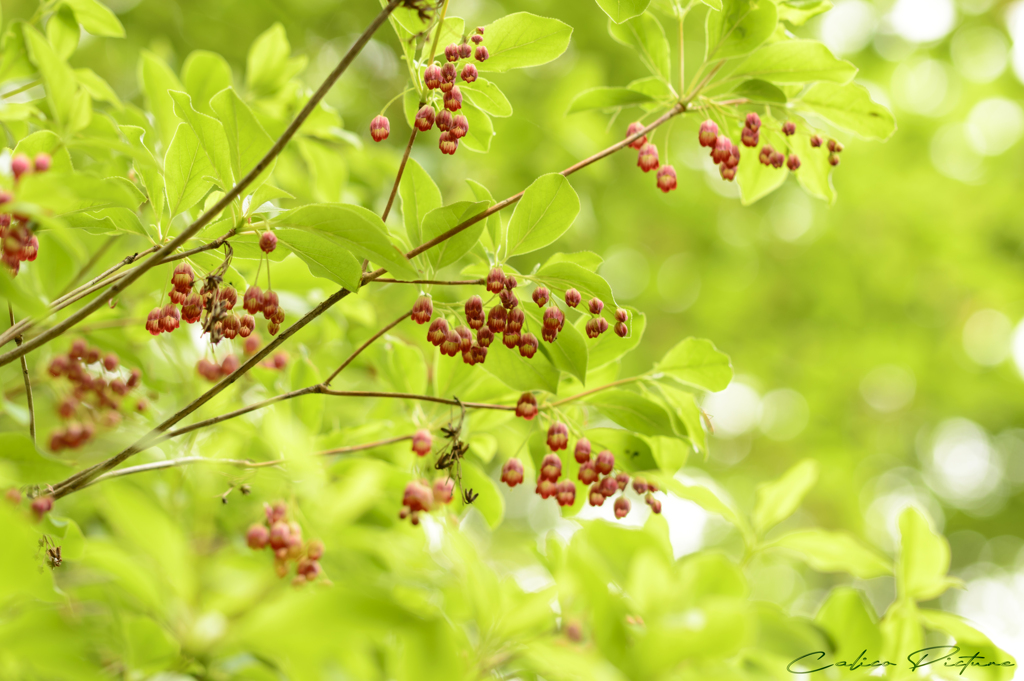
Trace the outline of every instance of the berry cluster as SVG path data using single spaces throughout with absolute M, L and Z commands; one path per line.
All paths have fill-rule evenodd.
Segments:
M 578 476 L 580 482 L 589 486 L 587 502 L 592 506 L 602 506 L 607 499 L 625 490 L 630 481 L 630 476 L 624 471 L 615 472 L 615 457 L 611 451 L 605 449 L 592 458 L 591 444 L 587 438 L 579 438 L 574 448 L 574 458 L 580 465 Z M 572 480 L 566 479 L 559 481 L 562 473 L 562 461 L 556 453 L 545 455 L 541 463 L 538 480 L 535 492 L 544 499 L 554 497 L 560 506 L 570 506 L 575 503 L 576 485 Z M 547 434 L 547 446 L 554 452 L 568 448 L 569 433 L 566 425 L 556 421 L 550 427 Z M 501 481 L 513 488 L 524 481 L 523 465 L 517 458 L 511 458 L 502 466 Z M 661 513 L 661 502 L 652 495 L 657 491 L 656 486 L 641 478 L 634 478 L 632 482 L 634 490 L 638 495 L 645 495 L 646 502 L 654 513 Z M 531 420 L 536 412 L 536 403 L 532 395 L 524 394 L 520 399 L 516 414 Z M 631 508 L 631 501 L 620 493 L 614 502 L 614 515 L 620 519 L 626 516 Z
M 249 529 L 246 536 L 248 546 L 255 550 L 269 548 L 273 551 L 275 568 L 278 577 L 283 578 L 290 572 L 289 562 L 296 563 L 296 575 L 292 583 L 297 586 L 316 579 L 321 572 L 320 559 L 324 552 L 324 544 L 317 539 L 303 543 L 302 530 L 298 523 L 287 521 L 287 505 L 283 502 L 277 502 L 273 505 L 265 504 L 265 522 L 252 525 Z
M 17 275 L 21 263 L 34 261 L 38 255 L 39 245 L 38 239 L 33 233 L 28 216 L 16 215 L 0 212 L 0 258 L 12 277 Z M 39 153 L 33 161 L 23 154 L 19 154 L 12 159 L 11 168 L 16 182 L 24 175 L 34 172 L 41 173 L 49 170 L 52 160 L 47 153 Z M 0 206 L 14 201 L 14 196 L 6 191 L 0 190 Z
M 478 68 L 470 61 L 471 57 L 481 63 L 489 58 L 488 49 L 483 44 L 484 27 L 478 27 L 469 39 L 464 38 L 461 44 L 452 43 L 445 48 L 444 54 L 446 61 L 443 65 L 431 64 L 424 71 L 423 80 L 429 92 L 436 90 L 442 94 L 439 103 L 431 93 L 429 101 L 425 102 L 417 112 L 414 121 L 417 131 L 426 132 L 436 125 L 440 132 L 439 148 L 443 154 L 451 155 L 456 152 L 460 139 L 468 133 L 468 120 L 465 115 L 456 113 L 462 108 L 463 97 L 460 88 L 456 84 L 457 76 L 465 83 L 472 83 L 478 79 Z M 377 143 L 387 139 L 390 133 L 390 122 L 382 113 L 373 119 L 370 126 L 371 136 Z M 457 65 L 460 60 L 467 60 L 460 72 Z
M 638 159 L 637 164 L 645 173 L 657 169 L 656 181 L 659 189 L 666 193 L 677 188 L 677 176 L 673 166 L 660 164 L 657 147 L 649 141 L 646 135 L 642 135 L 630 143 L 630 147 L 638 150 Z M 626 137 L 630 138 L 642 132 L 645 127 L 639 122 L 633 122 L 628 127 Z
M 116 427 L 123 418 L 124 397 L 139 385 L 142 373 L 136 368 L 128 372 L 121 367 L 118 356 L 112 352 L 104 354 L 97 348 L 88 346 L 84 340 L 76 339 L 66 354 L 57 355 L 49 363 L 48 372 L 53 378 L 65 377 L 72 387 L 68 393 L 57 405 L 58 414 L 66 423 L 65 427 L 54 430 L 50 435 L 49 448 L 55 452 L 65 449 L 75 449 L 86 443 L 95 435 L 97 426 Z M 146 408 L 145 400 L 139 399 L 134 402 L 134 408 L 140 411 Z
M 443 354 L 453 357 L 461 352 L 464 363 L 471 365 L 485 362 L 490 345 L 499 333 L 506 348 L 518 349 L 521 356 L 530 359 L 538 352 L 539 345 L 537 337 L 528 330 L 526 314 L 519 306 L 518 282 L 515 276 L 505 274 L 500 267 L 493 267 L 486 278 L 487 291 L 497 296 L 497 302 L 487 311 L 480 295 L 473 295 L 464 303 L 465 324 L 452 328 L 443 316 L 434 319 L 428 328 L 427 339 Z M 532 300 L 543 309 L 541 335 L 546 342 L 554 342 L 566 321 L 565 314 L 559 307 L 546 287 L 538 286 L 533 291 Z M 592 298 L 587 305 L 592 317 L 585 326 L 589 338 L 596 338 L 609 328 L 607 321 L 600 316 L 605 304 L 599 298 Z M 431 299 L 424 295 L 417 299 L 411 312 L 411 319 L 423 325 L 432 319 L 434 309 Z M 616 312 L 615 332 L 621 337 L 628 336 L 628 311 L 619 308 Z M 569 289 L 565 295 L 565 304 L 572 309 L 581 303 L 581 294 L 575 289 Z
M 428 480 L 410 481 L 405 487 L 402 500 L 402 508 L 399 514 L 399 519 L 409 518 L 412 525 L 419 525 L 419 513 L 428 513 L 450 503 L 453 499 L 454 481 L 451 477 L 436 478 L 431 484 Z

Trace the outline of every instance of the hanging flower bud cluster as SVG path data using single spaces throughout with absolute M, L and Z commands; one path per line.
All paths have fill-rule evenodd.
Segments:
M 49 443 L 51 451 L 58 452 L 65 449 L 77 449 L 92 439 L 99 428 L 113 428 L 120 424 L 127 413 L 144 410 L 147 404 L 141 399 L 124 399 L 140 385 L 141 373 L 138 369 L 129 370 L 121 365 L 118 356 L 114 352 L 103 353 L 99 348 L 91 347 L 82 339 L 75 339 L 67 353 L 58 355 L 50 360 L 47 373 L 55 379 L 66 379 L 66 385 L 60 380 L 54 382 L 53 387 L 59 398 L 55 408 L 64 425 L 51 433 Z
M 39 242 L 32 229 L 32 223 L 27 216 L 0 212 L 0 260 L 13 278 L 18 274 L 21 262 L 33 262 L 38 255 Z M 39 153 L 33 161 L 23 154 L 16 155 L 11 162 L 11 168 L 15 184 L 26 174 L 47 172 L 51 165 L 51 157 L 45 153 Z M 0 210 L 5 205 L 14 202 L 15 197 L 9 192 L 0 189 Z
M 38 494 L 31 499 L 30 510 L 34 519 L 38 522 L 49 512 L 52 510 L 54 503 L 54 497 L 48 494 Z M 6 501 L 14 506 L 19 506 L 23 499 L 21 491 L 17 487 L 12 487 L 7 489 L 5 496 Z
M 264 522 L 252 525 L 247 531 L 246 540 L 249 547 L 254 550 L 270 549 L 273 553 L 275 570 L 279 578 L 285 578 L 291 571 L 292 564 L 295 568 L 294 585 L 299 586 L 307 582 L 315 580 L 322 572 L 320 560 L 324 552 L 324 545 L 320 540 L 303 541 L 302 528 L 297 522 L 288 520 L 288 506 L 283 502 L 277 502 L 272 505 L 264 503 L 265 517 Z
M 613 506 L 616 518 L 623 518 L 631 511 L 631 503 L 624 493 L 631 480 L 627 472 L 615 470 L 615 457 L 611 451 L 605 449 L 593 457 L 591 444 L 587 438 L 580 438 L 574 446 L 573 455 L 579 466 L 577 478 L 587 491 L 587 502 L 592 506 L 602 506 L 608 500 L 614 497 Z M 567 425 L 555 421 L 548 430 L 546 443 L 552 453 L 545 456 L 540 464 L 535 492 L 544 499 L 553 497 L 560 506 L 571 506 L 575 503 L 577 484 L 568 478 L 561 479 L 563 471 L 562 460 L 556 452 L 568 449 L 569 435 Z M 521 460 L 512 457 L 502 466 L 501 481 L 512 488 L 524 482 L 524 470 Z M 643 497 L 654 513 L 661 513 L 661 502 L 652 495 L 658 491 L 654 485 L 641 478 L 632 479 L 634 492 Z M 524 394 L 520 399 L 516 414 L 530 420 L 536 412 L 536 403 L 532 395 Z
M 420 515 L 439 509 L 443 506 L 452 503 L 455 481 L 450 477 L 440 477 L 431 482 L 427 480 L 410 481 L 403 490 L 402 507 L 398 517 L 403 520 L 408 518 L 413 525 L 418 525 L 420 521 Z
M 659 189 L 666 193 L 677 188 L 677 176 L 673 166 L 660 164 L 657 146 L 649 141 L 646 135 L 642 135 L 630 142 L 629 147 L 638 150 L 638 157 L 637 166 L 646 173 L 652 170 L 658 170 L 656 177 L 656 183 Z M 639 134 L 644 130 L 644 126 L 639 122 L 633 122 L 628 127 L 626 137 L 631 138 Z
M 466 364 L 472 365 L 485 362 L 490 345 L 500 336 L 502 342 L 508 349 L 517 349 L 521 356 L 531 360 L 540 348 L 538 338 L 530 329 L 526 314 L 520 304 L 518 281 L 514 275 L 504 273 L 500 267 L 493 267 L 485 280 L 487 291 L 498 298 L 488 311 L 480 295 L 471 296 L 464 304 L 465 325 L 459 324 L 453 328 L 442 315 L 431 321 L 434 310 L 432 300 L 427 296 L 422 296 L 416 301 L 410 314 L 411 319 L 422 325 L 430 322 L 426 338 L 443 354 L 453 357 L 460 354 Z M 538 307 L 543 308 L 540 332 L 541 339 L 552 344 L 565 326 L 566 316 L 545 286 L 536 286 L 531 298 Z M 597 338 L 609 328 L 609 323 L 600 315 L 604 309 L 604 302 L 595 297 L 589 300 L 586 308 L 591 316 L 586 325 L 587 336 Z M 616 333 L 623 337 L 629 334 L 627 310 L 619 309 L 616 313 Z M 570 288 L 565 295 L 565 304 L 570 308 L 577 308 L 583 298 L 578 290 Z

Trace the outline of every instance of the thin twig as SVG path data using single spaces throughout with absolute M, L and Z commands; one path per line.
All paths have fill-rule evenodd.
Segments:
M 328 76 L 277 141 L 251 171 L 234 185 L 219 201 L 176 237 L 166 244 L 151 258 L 122 280 L 112 286 L 107 293 L 98 297 L 67 318 L 36 338 L 0 356 L 0 367 L 59 336 L 102 307 L 106 300 L 114 297 L 141 277 L 146 271 L 172 253 L 195 235 L 235 201 L 250 184 L 274 161 L 301 126 L 367 43 L 373 34 L 403 0 L 391 0 L 352 46 L 335 69 Z
M 382 214 L 382 221 L 386 222 L 392 207 L 399 188 L 400 182 L 409 158 L 418 130 L 414 125 L 407 145 L 404 152 L 390 195 L 386 207 Z M 424 106 L 422 100 L 419 106 Z
M 379 338 L 404 320 L 410 317 L 410 312 L 405 312 L 392 322 L 381 329 L 356 349 L 323 383 L 324 386 L 329 386 L 332 380 L 355 359 L 358 355 Z
M 357 452 L 388 445 L 407 440 L 411 440 L 413 436 L 409 435 L 405 435 L 379 441 L 357 445 L 341 447 L 317 452 L 315 456 L 326 456 L 338 454 L 344 454 Z
M 377 283 L 415 284 L 418 285 L 483 285 L 487 282 L 483 278 L 471 280 L 458 280 L 454 281 L 444 280 L 403 280 L 379 278 L 374 280 Z
M 26 358 L 23 356 L 21 359 L 21 366 L 27 400 L 27 406 L 29 414 L 29 433 L 34 444 L 36 441 L 36 427 L 34 411 L 34 400 L 29 371 Z M 13 308 L 9 301 L 8 308 L 10 321 L 12 328 L 15 323 Z M 20 346 L 23 342 L 23 337 L 20 335 L 15 338 L 16 345 Z
M 612 382 L 589 390 L 584 391 L 563 399 L 542 406 L 541 408 L 555 408 L 601 391 L 640 380 L 645 380 L 647 374 L 638 376 L 621 379 Z
M 244 468 L 261 468 L 281 465 L 284 461 L 276 461 L 254 462 L 249 460 L 235 459 L 220 459 L 196 456 L 173 459 L 148 463 L 117 470 L 98 476 L 82 487 L 82 488 L 94 485 L 102 481 L 139 473 L 194 464 L 205 464 L 226 465 Z
M 168 439 L 180 436 L 196 430 L 220 423 L 263 408 L 278 402 L 305 395 L 319 392 L 319 386 L 312 386 L 286 393 L 252 404 L 237 410 L 174 430 L 166 432 L 163 439 Z

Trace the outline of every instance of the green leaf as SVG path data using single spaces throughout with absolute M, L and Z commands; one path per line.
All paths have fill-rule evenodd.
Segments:
M 74 13 L 77 20 L 85 30 L 96 36 L 121 38 L 126 35 L 123 26 L 112 11 L 96 0 L 62 0 L 64 4 L 70 7 Z
M 284 244 L 306 264 L 312 275 L 329 279 L 353 292 L 359 290 L 363 264 L 351 252 L 329 236 L 312 230 L 279 228 L 274 231 L 280 242 Z
M 891 112 L 885 107 L 873 101 L 866 88 L 854 83 L 842 85 L 825 82 L 812 85 L 794 105 L 795 108 L 814 114 L 840 129 L 868 139 L 886 140 L 896 131 L 896 122 Z
M 121 108 L 122 104 L 118 96 L 107 82 L 90 69 L 86 68 L 74 69 L 74 74 L 77 81 L 86 92 L 95 100 L 108 102 L 112 104 L 117 108 Z
M 214 95 L 232 85 L 232 76 L 231 67 L 221 55 L 204 50 L 194 50 L 186 59 L 182 68 L 182 80 L 185 88 L 198 110 L 209 115 L 215 114 L 209 103 Z
M 582 91 L 570 103 L 567 114 L 590 110 L 629 106 L 654 101 L 653 97 L 645 93 L 628 88 L 620 87 L 597 87 Z
M 231 163 L 231 153 L 224 124 L 212 117 L 197 111 L 192 105 L 190 96 L 186 92 L 171 91 L 170 95 L 174 103 L 174 109 L 177 116 L 189 123 L 199 140 L 204 151 L 212 163 L 219 181 L 219 185 L 222 191 L 228 191 L 234 184 L 234 175 Z
M 37 66 L 45 88 L 47 101 L 54 117 L 62 127 L 68 127 L 71 122 L 75 96 L 78 86 L 72 69 L 54 52 L 46 38 L 32 26 L 26 25 L 23 31 L 31 60 Z
M 491 528 L 495 528 L 500 525 L 504 515 L 504 497 L 497 485 L 481 468 L 474 463 L 467 461 L 462 461 L 462 483 L 463 489 L 471 489 L 479 495 L 470 506 L 480 512 Z M 452 503 L 454 508 L 467 508 L 456 491 L 456 497 Z
M 443 26 L 436 25 L 426 36 L 420 51 L 420 61 L 425 63 L 430 56 L 430 51 L 438 32 L 437 43 L 439 51 L 443 51 L 444 47 L 452 43 L 460 43 L 466 32 L 464 19 L 456 16 L 447 16 L 444 21 Z M 440 55 L 443 61 L 443 54 Z
M 612 451 L 615 457 L 616 467 L 631 473 L 638 473 L 655 469 L 658 465 L 654 456 L 654 452 L 648 439 L 627 430 L 615 428 L 590 428 L 583 433 L 591 442 L 595 452 L 605 449 Z
M 154 211 L 157 216 L 162 214 L 165 198 L 165 188 L 163 176 L 158 162 L 149 149 L 142 141 L 145 130 L 139 126 L 124 125 L 119 128 L 138 157 L 144 159 L 141 163 L 136 159 L 135 166 L 141 177 Z
M 861 579 L 865 579 L 892 574 L 892 566 L 889 561 L 851 535 L 843 532 L 833 532 L 820 529 L 809 529 L 786 534 L 771 542 L 768 547 L 784 548 L 794 552 L 813 568 L 822 572 L 846 572 Z
M 745 538 L 749 537 L 750 531 L 741 515 L 730 505 L 723 500 L 713 491 L 709 488 L 701 485 L 687 485 L 670 476 L 661 476 L 660 481 L 665 489 L 679 497 L 696 503 L 705 510 L 719 515 L 740 529 Z
M 507 349 L 497 337 L 489 349 L 486 361 L 482 364 L 483 368 L 511 388 L 523 392 L 540 389 L 545 390 L 553 394 L 557 393 L 560 372 L 554 367 L 543 353 L 539 353 L 529 360 L 521 357 L 517 349 Z
M 559 333 L 554 342 L 549 343 L 543 340 L 538 332 L 539 348 L 550 360 L 555 367 L 577 378 L 581 383 L 585 384 L 588 367 L 588 352 L 586 339 L 574 325 L 566 324 Z M 537 329 L 543 328 L 543 309 L 532 304 L 522 305 L 531 324 L 536 324 Z
M 327 237 L 359 258 L 366 258 L 378 265 L 385 267 L 396 277 L 414 279 L 419 275 L 408 259 L 389 240 L 387 230 L 380 218 L 373 212 L 361 207 L 343 204 L 313 204 L 294 209 L 280 215 L 274 222 L 279 225 L 309 231 Z
M 246 85 L 252 94 L 259 97 L 266 97 L 277 93 L 295 76 L 307 66 L 305 57 L 290 58 L 291 50 L 285 29 L 281 23 L 276 23 L 259 36 L 250 47 L 247 58 Z
M 430 241 L 467 220 L 485 211 L 488 207 L 486 202 L 474 202 L 463 201 L 430 211 L 425 217 L 422 226 L 422 234 L 424 242 Z M 476 245 L 485 226 L 485 220 L 480 220 L 452 237 L 427 250 L 423 255 L 435 271 L 454 263 L 462 257 Z
M 568 253 L 560 252 L 552 254 L 545 263 L 544 266 L 557 263 L 567 262 L 576 264 L 593 273 L 596 272 L 604 260 L 600 255 L 591 251 L 578 251 L 580 252 Z
M 828 162 L 829 153 L 825 147 L 815 148 L 810 145 L 810 135 L 797 134 L 789 138 L 790 150 L 798 155 L 802 165 L 793 174 L 800 185 L 808 194 L 832 204 L 836 199 L 836 193 L 832 185 L 831 176 L 834 167 Z
M 503 243 L 505 239 L 501 217 L 498 213 L 494 213 L 486 219 L 486 228 L 491 244 L 491 249 L 496 250 L 497 244 Z M 471 179 L 467 179 L 466 182 L 470 187 L 477 201 L 483 201 L 487 203 L 489 207 L 495 203 L 493 196 L 489 190 L 481 184 Z
M 850 587 L 837 587 L 831 591 L 814 618 L 815 624 L 824 629 L 836 646 L 836 659 L 855 659 L 857 654 L 864 650 L 879 651 L 881 647 L 881 637 L 874 609 L 866 600 L 862 592 Z
M 20 140 L 16 146 L 13 155 L 22 154 L 32 157 L 41 152 L 49 154 L 52 160 L 51 171 L 69 172 L 73 170 L 71 158 L 67 148 L 59 136 L 48 130 L 40 130 L 29 135 Z
M 442 206 L 442 195 L 436 184 L 430 176 L 415 159 L 410 158 L 400 181 L 399 192 L 402 202 L 402 211 L 404 224 L 410 243 L 414 245 L 419 245 L 428 239 L 423 238 L 422 227 L 426 214 Z
M 50 18 L 46 25 L 46 35 L 50 44 L 59 58 L 65 61 L 72 56 L 78 46 L 81 31 L 73 13 L 66 5 L 62 5 Z
M 642 62 L 654 74 L 667 82 L 671 75 L 670 59 L 671 51 L 663 27 L 653 14 L 646 13 L 621 24 L 609 22 L 608 29 L 610 36 L 621 44 L 636 50 Z
M 754 79 L 745 81 L 733 89 L 733 93 L 740 97 L 748 99 L 752 102 L 783 105 L 787 103 L 787 98 L 784 92 L 779 88 L 763 80 Z
M 598 5 L 608 16 L 615 23 L 620 24 L 645 12 L 651 0 L 596 0 Z
M 172 70 L 159 58 L 151 52 L 143 50 L 138 69 L 138 80 L 141 88 L 145 93 L 148 109 L 155 119 L 157 132 L 166 149 L 174 135 L 181 120 L 174 111 L 174 103 L 169 93 L 170 90 L 183 90 L 184 88 Z
M 485 153 L 489 151 L 491 141 L 494 135 L 493 124 L 488 115 L 481 110 L 469 103 L 464 103 L 461 109 L 461 113 L 466 116 L 468 124 L 468 132 L 460 141 L 460 145 L 474 152 Z
M 475 82 L 460 85 L 464 98 L 484 112 L 494 117 L 507 117 L 512 115 L 513 110 L 509 101 L 497 86 L 482 77 L 478 77 Z
M 0 55 L 0 84 L 15 79 L 32 77 L 37 71 L 30 60 L 23 33 L 26 22 L 16 21 L 10 23 L 3 36 L 2 51 Z
M 231 87 L 221 91 L 212 98 L 211 105 L 222 125 L 226 136 L 231 167 L 235 178 L 242 178 L 260 162 L 273 145 L 273 141 L 261 125 L 252 111 Z M 276 160 L 250 184 L 250 189 L 254 191 L 270 176 L 276 164 Z
M 723 0 L 701 0 L 701 2 L 716 11 L 722 11 L 723 7 Z
M 22 178 L 19 183 L 18 201 L 45 207 L 57 216 L 78 211 L 116 207 L 127 208 L 134 211 L 142 201 L 141 193 L 133 186 L 122 178 L 100 178 L 82 173 L 59 172 L 52 170 L 44 174 L 31 174 Z
M 689 337 L 685 339 L 672 348 L 655 366 L 654 371 L 663 373 L 682 383 L 714 392 L 726 389 L 733 376 L 731 362 L 728 356 L 718 350 L 710 340 Z
M 214 173 L 213 165 L 201 147 L 200 141 L 188 123 L 181 123 L 170 143 L 164 162 L 167 202 L 171 218 L 193 206 L 209 191 L 213 184 L 208 178 Z
M 899 521 L 901 543 L 897 575 L 897 592 L 899 596 L 917 601 L 929 600 L 940 595 L 949 587 L 958 584 L 958 580 L 947 577 L 950 561 L 950 549 L 947 540 L 932 529 L 929 521 L 917 508 L 909 507 L 902 512 Z
M 757 498 L 753 518 L 754 529 L 762 535 L 794 512 L 810 489 L 814 486 L 818 478 L 818 464 L 815 460 L 805 459 L 792 468 L 776 481 L 762 485 L 757 492 Z
M 722 12 L 708 12 L 706 23 L 706 38 L 705 61 L 733 58 L 742 56 L 753 51 L 769 38 L 775 30 L 777 22 L 777 12 L 775 4 L 768 0 L 724 0 Z
M 552 61 L 564 53 L 568 46 L 572 33 L 572 28 L 559 20 L 539 16 L 524 12 L 509 14 L 485 27 L 486 44 L 490 57 L 484 62 L 477 63 L 477 67 L 480 72 L 503 72 L 517 68 L 523 68 L 541 65 Z
M 968 624 L 962 617 L 952 613 L 928 609 L 919 609 L 918 614 L 922 625 L 928 629 L 941 632 L 951 637 L 957 645 L 963 648 L 969 646 L 971 653 L 979 652 L 979 659 L 994 664 L 983 670 L 971 669 L 980 674 L 984 674 L 983 678 L 987 681 L 1008 681 L 1015 678 L 1014 658 L 1000 649 L 984 634 Z M 940 659 L 950 650 L 939 650 L 935 656 Z M 959 659 L 966 659 L 965 655 Z
M 730 74 L 730 78 L 754 78 L 777 83 L 802 83 L 810 81 L 829 81 L 842 84 L 850 81 L 857 72 L 857 68 L 850 62 L 836 58 L 823 43 L 813 40 L 785 40 L 764 45 L 752 53 Z
M 557 240 L 571 225 L 580 211 L 580 200 L 567 179 L 558 173 L 551 173 L 540 177 L 527 188 L 522 198 L 517 204 L 508 226 L 507 243 L 505 257 L 531 252 L 547 246 Z
M 636 393 L 619 389 L 601 391 L 586 398 L 586 403 L 597 408 L 601 413 L 622 427 L 646 435 L 657 435 L 671 437 L 678 437 L 668 414 L 663 407 L 651 400 Z
M 802 26 L 810 19 L 831 9 L 834 4 L 829 0 L 790 0 L 777 3 L 778 20 L 787 22 L 794 26 Z
M 902 659 L 907 652 L 920 650 L 923 646 L 923 632 L 917 606 L 912 600 L 898 599 L 890 605 L 880 625 L 883 641 L 881 660 L 893 660 Z

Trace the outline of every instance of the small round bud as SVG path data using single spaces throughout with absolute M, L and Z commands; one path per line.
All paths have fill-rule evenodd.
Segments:
M 539 346 L 537 338 L 531 333 L 526 333 L 521 336 L 519 346 L 520 355 L 530 360 L 536 353 Z
M 810 139 L 810 145 L 815 148 L 821 147 L 823 143 L 823 140 L 821 136 L 815 133 Z
M 519 399 L 516 406 L 515 415 L 529 421 L 535 417 L 538 411 L 536 398 L 530 393 L 523 393 Z
M 581 464 L 590 461 L 591 453 L 591 444 L 587 438 L 580 438 L 577 442 L 574 449 L 574 456 L 576 461 Z
M 104 368 L 108 371 L 114 371 L 118 367 L 119 363 L 119 359 L 117 353 L 111 352 L 103 357 L 103 364 Z
M 564 423 L 558 422 L 554 422 L 549 428 L 547 435 L 547 444 L 552 451 L 558 451 L 567 448 L 568 438 L 568 428 Z
M 462 80 L 467 83 L 474 83 L 478 78 L 478 71 L 476 66 L 471 63 L 467 63 L 463 68 L 460 75 Z
M 470 38 L 474 45 L 480 45 L 483 41 L 483 36 L 481 35 L 474 35 Z
M 596 317 L 589 320 L 585 325 L 585 329 L 589 338 L 593 339 L 598 337 L 608 329 L 608 322 L 602 317 Z
M 454 112 L 462 108 L 462 102 L 463 100 L 460 88 L 457 86 L 453 86 L 450 91 L 445 93 L 444 98 L 444 105 L 447 110 Z
M 827 144 L 828 150 L 833 153 L 838 153 L 842 152 L 844 148 L 843 145 L 834 139 L 830 139 Z
M 758 131 L 761 125 L 761 120 L 759 116 L 756 112 L 750 112 L 746 115 L 745 122 L 745 127 L 755 131 Z
M 477 61 L 482 62 L 486 61 L 489 57 L 489 53 L 486 47 L 487 46 L 479 45 L 474 52 L 474 56 Z
M 488 348 L 494 340 L 494 334 L 488 327 L 484 326 L 477 331 L 477 341 L 480 346 L 484 348 Z
M 788 121 L 782 125 L 782 131 L 786 136 L 790 136 L 796 133 L 796 128 L 795 123 Z
M 45 172 L 50 169 L 52 163 L 52 159 L 50 155 L 44 152 L 40 152 L 35 157 L 33 162 L 35 171 L 38 172 Z
M 701 123 L 698 136 L 699 142 L 702 147 L 713 147 L 719 135 L 719 129 L 716 123 L 710 119 L 708 119 Z
M 411 313 L 411 319 L 415 321 L 419 324 L 423 324 L 430 321 L 433 312 L 433 308 L 431 298 L 425 295 L 419 297 L 414 304 Z
M 666 193 L 677 188 L 677 177 L 674 168 L 669 165 L 661 167 L 658 171 L 656 178 L 658 188 Z
M 512 458 L 505 462 L 502 468 L 501 476 L 500 480 L 510 487 L 514 487 L 523 481 L 523 467 L 521 462 L 517 458 Z
M 647 142 L 639 149 L 637 166 L 641 168 L 644 172 L 648 172 L 659 167 L 658 151 L 654 144 Z
M 504 308 L 510 310 L 518 306 L 518 298 L 510 289 L 503 289 L 499 295 L 499 301 Z
M 454 62 L 458 61 L 460 57 L 460 52 L 459 47 L 456 43 L 452 43 L 447 46 L 444 51 L 445 57 L 448 62 Z
M 414 123 L 416 128 L 421 132 L 425 132 L 431 129 L 434 124 L 435 118 L 435 112 L 432 106 L 428 104 L 420 108 L 416 115 Z
M 629 138 L 641 132 L 644 128 L 643 124 L 639 122 L 633 122 L 628 127 L 626 137 Z M 630 147 L 639 150 L 647 141 L 647 135 L 643 135 L 629 144 Z
M 838 154 L 834 153 L 829 155 L 828 160 L 829 164 L 833 166 L 838 166 L 840 162 L 840 158 Z
M 625 323 L 619 322 L 614 325 L 614 330 L 617 335 L 623 338 L 627 337 L 629 333 L 628 327 Z
M 560 506 L 572 506 L 575 501 L 576 488 L 574 483 L 570 480 L 564 480 L 556 485 L 555 492 L 556 500 Z
M 459 46 L 459 56 L 463 59 L 467 59 L 471 57 L 473 52 L 473 47 L 467 43 L 464 43 Z
M 432 445 L 432 436 L 429 430 L 425 429 L 420 429 L 413 435 L 412 442 L 412 451 L 419 456 L 426 456 L 431 451 Z
M 595 297 L 588 300 L 588 307 L 591 314 L 596 315 L 600 315 L 604 308 L 604 302 Z
M 786 163 L 787 167 L 790 171 L 796 171 L 800 167 L 801 163 L 799 158 L 797 154 L 790 154 L 787 159 Z
M 440 134 L 439 139 L 439 148 L 443 155 L 453 155 L 457 150 L 459 144 L 458 139 L 449 132 L 445 131 Z
M 624 491 L 626 488 L 630 480 L 630 478 L 628 474 L 624 472 L 619 472 L 615 477 L 616 482 L 620 491 Z
M 624 518 L 629 512 L 631 508 L 631 502 L 626 497 L 621 496 L 616 499 L 614 506 L 614 512 L 617 519 Z
M 27 155 L 23 154 L 17 154 L 11 161 L 11 170 L 16 180 L 31 170 L 31 161 Z
M 275 250 L 277 243 L 277 237 L 272 231 L 264 231 L 259 238 L 259 248 L 265 253 L 269 254 Z M 385 131 L 384 138 L 387 138 L 387 133 Z
M 614 467 L 614 455 L 608 450 L 602 450 L 597 456 L 595 462 L 595 466 L 599 473 L 606 475 L 612 471 Z
M 388 118 L 382 115 L 377 115 L 371 122 L 370 129 L 372 139 L 376 142 L 380 142 L 388 138 L 390 131 L 390 124 Z
M 493 306 L 488 314 L 487 321 L 487 326 L 491 332 L 495 334 L 502 333 L 506 327 L 508 319 L 508 315 L 505 309 L 500 306 Z
M 31 509 L 37 520 L 39 520 L 47 513 L 52 510 L 54 502 L 53 496 L 45 495 L 36 497 L 32 502 Z
M 441 67 L 433 63 L 424 70 L 424 82 L 430 90 L 436 89 L 440 87 L 443 81 L 443 76 Z
M 248 546 L 252 549 L 257 550 L 263 549 L 268 545 L 270 538 L 270 531 L 264 524 L 254 524 L 249 529 L 246 536 Z
M 541 464 L 540 473 L 541 479 L 546 479 L 556 483 L 561 474 L 562 466 L 560 458 L 555 454 L 549 454 L 544 457 Z
M 746 127 L 744 127 L 741 134 L 741 143 L 747 147 L 756 147 L 759 142 L 759 132 Z
M 449 134 L 456 139 L 460 139 L 468 133 L 468 119 L 463 115 L 459 114 L 454 116 L 451 126 L 449 130 Z
M 550 292 L 546 287 L 538 286 L 533 292 L 532 297 L 533 301 L 540 307 L 544 307 L 549 302 L 550 296 Z
M 565 301 L 568 306 L 575 309 L 580 303 L 582 298 L 580 293 L 574 288 L 569 288 L 565 294 Z

